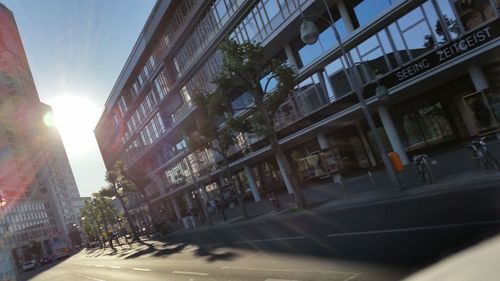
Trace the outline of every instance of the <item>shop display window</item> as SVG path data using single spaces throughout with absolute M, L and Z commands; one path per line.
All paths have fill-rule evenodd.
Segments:
M 401 119 L 402 124 L 402 128 L 406 137 L 406 143 L 408 150 L 416 149 L 450 140 L 454 138 L 454 134 L 451 126 L 441 102 L 436 102 L 436 103 L 415 108 L 410 108 L 403 115 Z
M 500 101 L 497 96 L 490 92 L 477 92 L 464 96 L 463 99 L 468 108 L 472 114 L 476 127 L 478 130 L 479 134 L 483 134 L 500 129 L 499 123 L 500 117 Z

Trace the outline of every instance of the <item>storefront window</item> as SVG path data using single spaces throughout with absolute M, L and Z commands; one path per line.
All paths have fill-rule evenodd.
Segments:
M 496 17 L 496 13 L 494 8 L 490 0 L 454 0 L 454 6 L 458 16 L 462 24 L 465 31 L 472 29 Z
M 401 119 L 402 124 L 402 128 L 406 137 L 406 143 L 408 150 L 416 149 L 448 140 L 453 139 L 454 135 L 451 126 L 441 103 L 438 102 L 431 105 L 419 107 L 420 108 L 410 108 L 403 115 Z
M 490 92 L 485 93 L 479 92 L 464 96 L 463 99 L 469 110 L 472 114 L 474 122 L 480 134 L 487 133 L 499 129 L 500 111 L 500 101 Z

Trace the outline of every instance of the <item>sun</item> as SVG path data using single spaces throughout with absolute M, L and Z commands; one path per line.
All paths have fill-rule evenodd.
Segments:
M 90 150 L 96 143 L 93 132 L 94 127 L 101 113 L 101 109 L 89 97 L 78 95 L 60 95 L 50 100 L 48 104 L 52 106 L 53 112 L 53 121 L 49 120 L 45 123 L 53 122 L 58 129 L 62 137 L 67 153 L 73 155 L 81 155 Z

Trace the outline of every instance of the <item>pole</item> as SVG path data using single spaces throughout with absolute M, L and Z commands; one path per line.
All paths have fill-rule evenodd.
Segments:
M 376 144 L 381 156 L 389 177 L 396 190 L 400 190 L 400 186 L 399 181 L 390 161 L 387 154 L 384 146 L 373 119 L 369 111 L 368 106 L 363 96 L 363 89 L 359 78 L 359 74 L 354 68 L 355 66 L 350 55 L 347 52 L 336 27 L 328 5 L 325 0 L 321 0 L 324 4 L 330 18 L 330 25 L 338 42 L 342 57 L 345 59 L 347 66 L 346 76 L 351 87 L 358 99 L 364 116 L 367 121 L 370 131 L 372 131 Z

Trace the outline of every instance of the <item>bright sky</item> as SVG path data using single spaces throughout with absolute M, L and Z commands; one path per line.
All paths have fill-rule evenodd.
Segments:
M 24 45 L 40 98 L 44 102 L 53 107 L 55 120 L 62 136 L 81 195 L 87 196 L 96 191 L 105 184 L 104 180 L 105 168 L 93 132 L 96 124 L 103 110 L 105 102 L 156 0 L 0 0 L 4 4 L 13 11 Z

